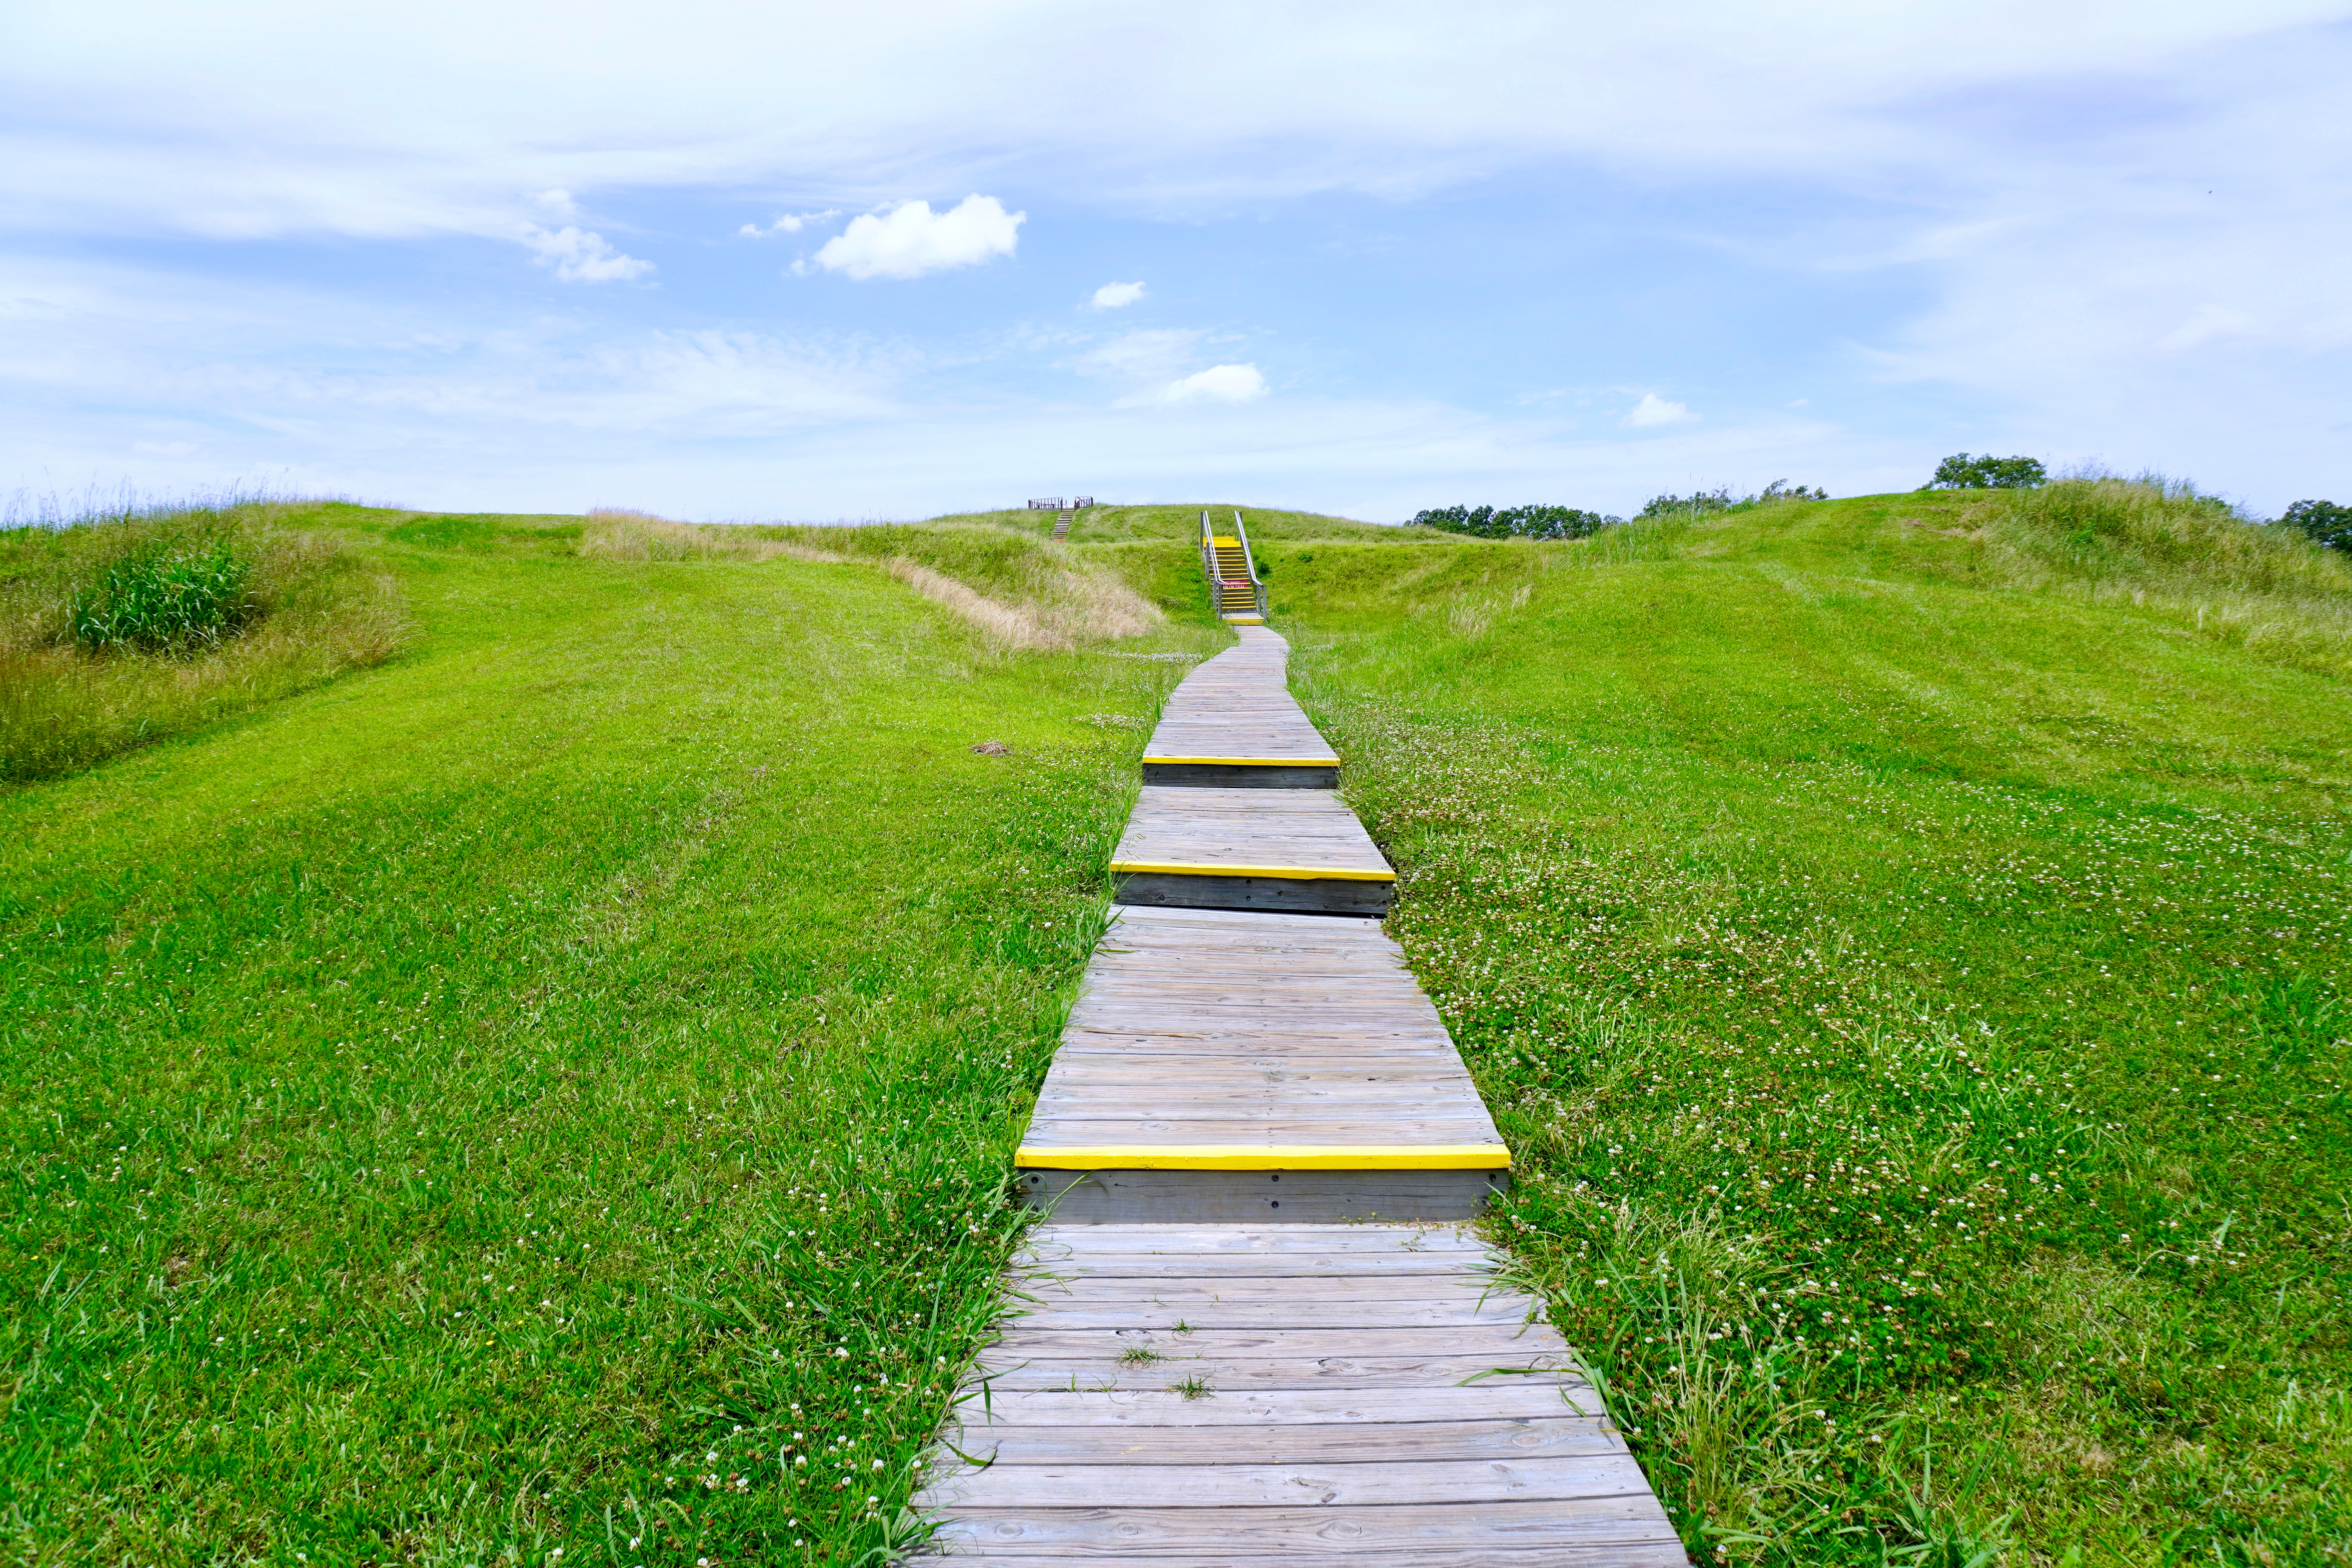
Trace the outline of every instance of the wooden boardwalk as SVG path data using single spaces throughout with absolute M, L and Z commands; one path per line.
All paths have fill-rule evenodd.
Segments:
M 1377 915 L 1387 912 L 1395 875 L 1351 811 L 1329 790 L 1198 787 L 1145 784 L 1110 865 L 1118 898 L 1126 902 Z
M 1016 1157 L 1024 1191 L 1063 1217 L 1300 1222 L 1353 1218 L 1454 1219 L 1474 1216 L 1507 1174 L 1508 1154 L 1433 1005 L 1404 968 L 1401 952 L 1373 920 L 1130 906 L 1121 910 L 1097 949 Z
M 1581 1564 L 1595 1568 L 1684 1568 L 1689 1560 L 1600 1402 L 1532 1298 L 1496 1281 L 1497 1259 L 1475 1239 L 1450 1227 L 1389 1226 L 1227 1226 L 1047 1225 L 1035 1231 L 1015 1279 L 1016 1305 L 946 1436 L 965 1457 L 936 1471 L 925 1501 L 948 1518 L 932 1549 L 976 1568 L 1029 1568 L 1074 1561 L 1240 1568 L 1352 1562 L 1398 1568 Z
M 1284 675 L 1288 646 L 1278 635 L 1260 626 L 1235 626 L 1238 646 L 1199 665 L 1171 696 L 1145 751 L 1143 767 L 1146 784 L 1221 785 L 1226 787 L 1335 788 L 1339 759 L 1288 693 Z
M 924 1555 L 982 1568 L 1043 1568 L 1081 1561 L 1150 1568 L 1269 1568 L 1360 1562 L 1376 1568 L 1683 1568 L 1689 1561 L 1643 1477 L 1537 1301 L 1503 1281 L 1501 1259 L 1460 1227 L 1508 1178 L 1508 1153 L 1439 1016 L 1374 918 L 1143 899 L 1153 879 L 1379 889 L 1382 909 L 1393 875 L 1350 812 L 1318 776 L 1266 787 L 1285 773 L 1336 772 L 1337 759 L 1286 694 L 1280 637 L 1245 626 L 1239 647 L 1201 666 L 1176 693 L 1149 750 L 1162 766 L 1226 770 L 1147 784 L 1117 855 L 1124 898 L 1093 958 L 1015 1160 L 1024 1199 L 1049 1213 L 1017 1261 L 1002 1332 L 972 1369 L 916 1508 L 939 1527 Z

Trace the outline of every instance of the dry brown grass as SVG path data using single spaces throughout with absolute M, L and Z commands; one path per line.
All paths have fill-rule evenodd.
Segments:
M 68 773 L 149 742 L 168 737 L 390 658 L 413 634 L 395 580 L 372 570 L 341 539 L 278 526 L 286 506 L 259 502 L 225 508 L 162 510 L 57 528 L 16 529 L 0 534 L 0 783 L 17 784 Z M 69 621 L 75 595 L 113 563 L 158 541 L 229 538 L 248 565 L 247 590 L 257 615 L 240 632 L 191 656 L 126 651 L 89 652 L 73 642 Z
M 588 510 L 578 553 L 584 559 L 632 563 L 788 559 L 820 563 L 844 560 L 837 554 L 755 534 L 749 530 L 730 525 L 699 525 L 676 521 L 632 509 L 598 508 Z
M 590 510 L 579 552 L 583 558 L 627 563 L 787 559 L 817 563 L 853 562 L 877 566 L 971 626 L 996 652 L 1057 651 L 1144 632 L 1163 619 L 1159 609 L 1108 571 L 1087 562 L 1063 545 L 1012 529 L 984 525 L 880 525 L 828 529 L 685 524 L 629 509 L 601 508 Z

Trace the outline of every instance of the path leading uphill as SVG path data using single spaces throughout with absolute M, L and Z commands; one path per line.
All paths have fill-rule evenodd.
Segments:
M 1239 647 L 1200 666 L 1176 691 L 1147 752 L 1142 795 L 1113 861 L 1118 896 L 1015 1160 L 1027 1201 L 1049 1211 L 1017 1263 L 1001 1337 L 979 1360 L 919 1509 L 941 1522 L 930 1552 L 1001 1568 L 1085 1561 L 1182 1568 L 1363 1562 L 1385 1568 L 1679 1567 L 1688 1560 L 1658 1502 L 1537 1301 L 1500 1282 L 1501 1259 L 1462 1226 L 1507 1179 L 1508 1155 L 1438 1015 L 1381 928 L 1394 875 L 1334 788 L 1338 759 L 1287 693 L 1280 637 L 1244 624 Z

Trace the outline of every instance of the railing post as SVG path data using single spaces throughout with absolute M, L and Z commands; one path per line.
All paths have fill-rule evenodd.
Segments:
M 1234 514 L 1237 537 L 1240 542 L 1245 567 L 1254 589 L 1256 614 L 1262 620 L 1266 613 L 1266 595 L 1265 586 L 1257 573 L 1242 513 L 1237 509 Z

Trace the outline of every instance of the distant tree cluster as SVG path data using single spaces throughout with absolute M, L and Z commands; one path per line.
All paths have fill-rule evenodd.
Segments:
M 1563 506 L 1529 505 L 1498 509 L 1488 506 L 1471 507 L 1458 506 L 1422 510 L 1413 517 L 1412 523 L 1486 539 L 1524 538 L 1538 540 L 1564 540 L 1588 537 L 1603 528 L 1620 523 L 1624 520 Z
M 2352 508 L 2323 500 L 2304 500 L 2290 505 L 2281 518 L 2281 522 L 2295 529 L 2323 546 L 2352 553 Z
M 1824 489 L 1775 479 L 1760 492 L 1744 497 L 1736 496 L 1728 487 L 1681 496 L 1669 493 L 1652 498 L 1637 514 L 1638 519 L 1705 516 L 1786 501 L 1826 500 L 1830 497 Z
M 2021 456 L 1997 458 L 1990 455 L 1974 456 L 1963 451 L 1943 459 L 1924 489 L 2029 489 L 2044 485 L 2048 477 L 2043 464 L 2035 458 Z
M 1412 519 L 1412 524 L 1489 539 L 1571 540 L 1588 537 L 1607 527 L 1621 525 L 1628 520 L 1570 507 L 1531 505 L 1506 508 L 1456 506 L 1422 510 Z M 1653 498 L 1637 515 L 1638 519 L 1708 514 L 1786 500 L 1827 500 L 1827 490 L 1777 479 L 1758 494 L 1737 498 L 1727 487 L 1686 497 L 1664 495 Z

